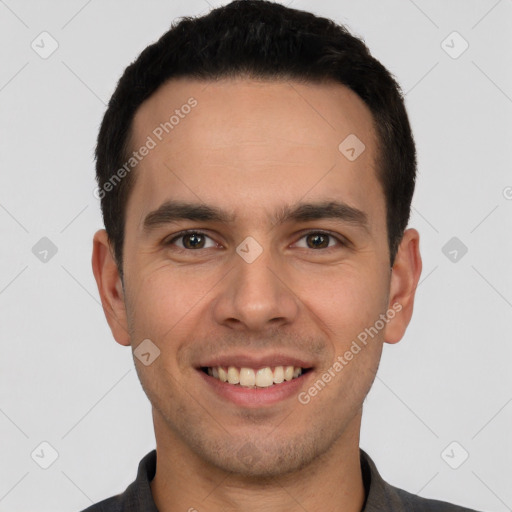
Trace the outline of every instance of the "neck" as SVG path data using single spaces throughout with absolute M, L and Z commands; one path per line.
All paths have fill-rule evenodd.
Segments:
M 251 512 L 289 512 L 309 510 L 321 510 L 325 512 L 358 512 L 362 510 L 365 498 L 359 455 L 359 432 L 361 418 L 359 414 L 330 449 L 307 466 L 295 472 L 268 479 L 255 479 L 234 474 L 208 464 L 189 449 L 167 430 L 162 437 L 155 421 L 155 429 L 157 444 L 157 464 L 155 476 L 151 483 L 153 497 L 159 512 L 172 512 L 178 510 L 220 512 L 225 510 Z

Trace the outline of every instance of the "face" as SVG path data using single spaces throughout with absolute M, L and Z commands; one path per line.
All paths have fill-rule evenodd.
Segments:
M 133 357 L 143 387 L 152 404 L 157 441 L 207 465 L 248 476 L 285 474 L 305 466 L 350 439 L 357 443 L 362 403 L 374 379 L 384 341 L 398 341 L 412 313 L 411 290 L 419 270 L 392 273 L 389 267 L 385 199 L 376 174 L 377 141 L 370 111 L 356 94 L 338 84 L 310 85 L 237 79 L 214 82 L 174 80 L 159 89 L 136 113 L 131 140 L 132 149 L 153 145 L 135 168 L 135 184 L 127 206 L 124 253 L 124 289 L 120 285 L 112 260 L 104 260 L 103 269 L 110 268 L 118 297 L 110 296 L 110 323 L 116 340 L 135 349 L 146 339 L 149 365 Z M 361 142 L 344 145 L 339 144 L 354 133 Z M 387 314 L 404 296 L 401 313 Z M 290 367 L 302 368 L 302 375 L 290 379 Z M 365 328 L 379 331 L 363 343 Z M 397 262 L 408 261 L 401 246 Z M 94 269 L 99 283 L 101 270 Z

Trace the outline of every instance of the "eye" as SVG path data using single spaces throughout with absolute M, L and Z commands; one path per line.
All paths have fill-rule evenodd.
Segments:
M 310 231 L 302 236 L 300 239 L 301 240 L 305 239 L 305 245 L 297 245 L 302 248 L 318 250 L 316 249 L 329 249 L 333 248 L 336 244 L 337 241 L 340 246 L 346 246 L 347 244 L 339 238 L 327 232 L 321 231 Z
M 203 233 L 198 231 L 187 231 L 180 233 L 174 237 L 170 240 L 164 243 L 167 245 L 177 245 L 178 248 L 186 250 L 203 249 L 207 248 L 216 247 L 217 245 L 210 237 Z M 210 245 L 206 245 L 208 239 L 211 242 Z

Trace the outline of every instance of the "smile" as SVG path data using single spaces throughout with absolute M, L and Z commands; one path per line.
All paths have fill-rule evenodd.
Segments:
M 290 365 L 285 366 L 266 367 L 254 369 L 255 368 L 229 366 L 229 367 L 218 366 L 212 367 L 202 367 L 201 370 L 210 376 L 224 383 L 251 388 L 266 388 L 286 382 L 297 378 L 310 369 Z

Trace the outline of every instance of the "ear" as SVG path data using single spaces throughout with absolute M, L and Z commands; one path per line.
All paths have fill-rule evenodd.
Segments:
M 123 286 L 111 247 L 106 231 L 103 229 L 96 232 L 93 239 L 92 268 L 102 302 L 103 310 L 115 340 L 120 344 L 126 346 L 130 345 L 130 339 L 128 329 L 126 309 Z
M 396 312 L 395 316 L 389 322 L 386 326 L 384 338 L 386 342 L 391 344 L 396 343 L 401 340 L 412 317 L 415 294 L 422 268 L 422 262 L 419 247 L 419 233 L 414 229 L 407 229 L 404 234 L 397 253 L 391 274 L 388 310 L 392 310 Z

